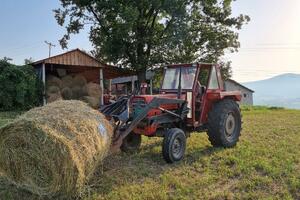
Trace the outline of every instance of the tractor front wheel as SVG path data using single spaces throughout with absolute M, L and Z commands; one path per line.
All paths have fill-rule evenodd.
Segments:
M 186 136 L 184 132 L 181 129 L 177 128 L 172 128 L 167 131 L 164 137 L 163 143 L 162 150 L 163 157 L 167 163 L 173 163 L 181 160 L 183 157 L 185 153 L 186 145 Z
M 241 128 L 241 115 L 240 111 L 239 106 L 236 102 L 230 99 L 225 99 L 213 105 L 212 109 L 209 113 L 208 118 L 208 132 L 209 139 L 212 145 L 215 146 L 231 147 L 235 146 L 239 139 Z
M 141 135 L 133 133 L 132 131 L 131 133 L 126 136 L 123 140 L 123 142 L 120 148 L 123 152 L 132 152 L 136 151 L 140 148 L 141 144 Z

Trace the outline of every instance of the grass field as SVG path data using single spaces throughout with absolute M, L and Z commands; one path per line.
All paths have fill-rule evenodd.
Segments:
M 244 199 L 300 199 L 300 111 L 279 109 L 253 108 L 248 107 L 243 110 L 243 129 L 240 141 L 236 147 L 231 149 L 213 148 L 208 141 L 206 134 L 195 133 L 188 139 L 186 156 L 182 162 L 170 165 L 164 162 L 161 155 L 161 138 L 143 138 L 143 144 L 140 152 L 133 154 L 120 154 L 108 157 L 99 168 L 81 198 L 85 200 L 120 199 Z M 33 199 L 34 197 L 24 192 L 5 186 L 0 181 L 0 199 L 15 199 L 20 196 L 24 199 Z M 1 113 L 0 124 L 8 123 L 16 114 Z

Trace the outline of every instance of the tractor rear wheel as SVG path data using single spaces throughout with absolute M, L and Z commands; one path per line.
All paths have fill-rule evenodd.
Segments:
M 133 133 L 132 131 L 131 133 L 126 136 L 123 140 L 123 142 L 120 148 L 123 152 L 132 152 L 136 151 L 140 148 L 141 144 L 141 135 Z
M 167 131 L 164 137 L 162 148 L 162 151 L 163 157 L 167 163 L 173 163 L 181 160 L 183 157 L 185 153 L 186 145 L 186 136 L 184 132 L 181 129 L 177 128 L 172 128 Z
M 208 118 L 208 132 L 207 132 L 210 141 L 213 146 L 231 147 L 235 146 L 239 139 L 241 128 L 241 115 L 240 111 L 239 106 L 236 102 L 230 99 L 225 99 L 213 105 L 212 109 L 209 113 Z

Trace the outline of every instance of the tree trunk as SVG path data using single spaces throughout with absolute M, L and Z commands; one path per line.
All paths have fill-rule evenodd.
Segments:
M 146 83 L 146 70 L 141 70 L 143 71 L 139 71 L 137 72 L 138 80 L 138 88 L 139 94 L 146 94 L 146 89 L 141 87 L 142 83 Z
M 141 70 L 143 71 L 139 71 L 137 72 L 138 80 L 139 84 L 144 83 L 146 83 L 146 70 Z

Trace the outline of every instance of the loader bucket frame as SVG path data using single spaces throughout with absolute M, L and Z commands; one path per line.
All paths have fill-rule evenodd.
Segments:
M 151 120 L 162 123 L 173 122 L 181 122 L 185 119 L 188 112 L 187 103 L 186 101 L 181 99 L 159 98 L 155 98 L 146 106 L 142 109 L 140 113 L 131 120 L 129 116 L 129 102 L 131 98 L 126 98 L 121 98 L 116 102 L 105 107 L 100 110 L 107 118 L 113 119 L 116 125 L 115 127 L 113 141 L 113 146 L 119 146 L 122 142 L 122 141 L 127 135 L 133 131 L 142 120 L 146 118 L 150 110 L 154 109 L 158 109 L 162 111 L 162 115 L 156 116 Z M 169 110 L 164 109 L 159 106 L 164 104 L 178 104 L 179 108 L 176 113 Z

